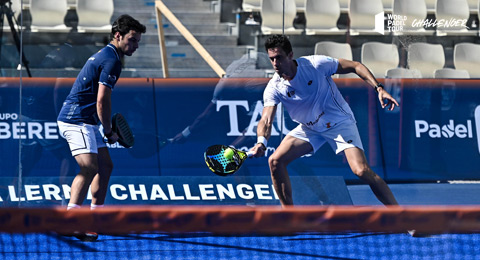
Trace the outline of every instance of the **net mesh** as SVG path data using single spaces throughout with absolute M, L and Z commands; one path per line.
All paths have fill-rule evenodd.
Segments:
M 54 208 L 2 209 L 2 224 L 0 228 L 0 255 L 2 259 L 68 259 L 80 257 L 96 258 L 105 257 L 118 259 L 306 259 L 478 259 L 480 248 L 476 246 L 480 240 L 479 229 L 480 209 L 473 207 L 337 207 L 299 207 L 285 208 L 264 206 L 260 207 L 197 207 L 193 206 L 157 207 L 126 207 L 108 207 L 92 211 L 85 208 L 70 211 Z M 95 230 L 101 234 L 95 243 L 82 242 L 71 236 L 59 235 L 74 230 Z M 419 235 L 413 238 L 405 231 L 416 227 Z
M 2 259 L 75 259 L 79 258 L 96 259 L 102 257 L 113 259 L 260 259 L 393 259 L 477 259 L 480 254 L 478 244 L 480 237 L 476 234 L 469 235 L 461 234 L 446 234 L 425 238 L 413 238 L 403 234 L 373 233 L 304 233 L 286 236 L 260 236 L 256 235 L 216 236 L 208 233 L 173 234 L 153 233 L 155 234 L 103 235 L 96 243 L 83 243 L 68 237 L 62 237 L 52 234 L 0 234 L 0 246 Z

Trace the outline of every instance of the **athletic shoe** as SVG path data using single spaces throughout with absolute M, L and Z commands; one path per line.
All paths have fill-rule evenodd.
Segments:
M 410 236 L 415 237 L 428 237 L 432 236 L 432 234 L 426 233 L 422 233 L 415 230 L 408 230 L 407 232 Z
M 98 234 L 94 232 L 90 232 L 88 231 L 86 232 L 75 232 L 73 236 L 80 240 L 84 242 L 93 242 L 97 240 L 98 238 Z

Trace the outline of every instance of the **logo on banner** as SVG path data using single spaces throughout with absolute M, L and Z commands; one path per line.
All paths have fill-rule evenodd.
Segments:
M 0 113 L 0 140 L 5 139 L 59 139 L 57 124 L 56 122 L 36 121 L 18 121 L 22 118 L 16 113 Z
M 449 120 L 449 123 L 442 125 L 430 123 L 424 120 L 415 120 L 415 132 L 416 138 L 420 138 L 423 134 L 427 134 L 431 138 L 451 138 L 455 137 L 462 138 L 473 138 L 472 121 L 467 119 L 466 124 L 456 124 L 453 120 Z
M 278 197 L 275 192 L 273 185 L 265 183 L 255 183 L 251 184 L 243 183 L 228 183 L 222 184 L 213 182 L 209 184 L 192 183 L 190 184 L 183 183 L 169 184 L 164 185 L 153 183 L 149 184 L 137 183 L 126 183 L 124 184 L 114 183 L 109 186 L 109 197 L 115 201 L 216 201 L 221 202 L 227 200 L 247 201 L 252 199 L 268 201 L 277 201 Z M 15 185 L 2 186 L 3 190 L 8 190 L 8 194 L 4 192 L 0 193 L 0 202 L 4 202 L 4 198 L 9 201 L 13 202 L 26 201 L 60 201 L 70 199 L 71 186 L 64 184 L 60 184 L 47 183 L 43 184 L 23 185 L 21 195 L 17 190 Z M 91 195 L 89 191 L 87 199 L 91 200 Z
M 403 31 L 407 18 L 407 16 L 389 14 L 388 13 L 386 18 L 387 22 L 385 28 L 385 16 L 384 12 L 382 12 L 375 15 L 375 32 L 377 32 L 383 35 L 385 34 L 385 31 L 390 32 L 398 32 Z
M 218 100 L 216 103 L 216 111 L 219 111 L 223 108 L 228 110 L 228 114 L 230 126 L 230 130 L 227 134 L 227 136 L 256 136 L 256 128 L 261 117 L 263 109 L 263 103 L 259 100 L 255 102 L 253 110 L 254 111 L 250 111 L 250 103 L 246 100 Z M 283 134 L 287 134 L 290 130 L 285 127 L 285 117 L 282 124 L 282 112 L 281 105 L 280 103 L 277 109 L 276 120 L 275 120 L 278 131 L 279 130 L 283 129 Z M 248 126 L 244 128 L 239 125 L 239 119 L 240 109 L 245 110 L 251 118 Z M 271 136 L 278 136 L 281 134 L 274 128 L 272 128 Z
M 455 122 L 452 118 L 447 123 L 442 125 L 428 122 L 425 120 L 415 120 L 415 134 L 416 138 L 420 138 L 424 136 L 427 136 L 431 138 L 473 138 L 473 127 L 472 120 L 466 120 L 466 122 Z M 480 154 L 480 104 L 475 109 L 474 113 L 475 121 L 475 128 L 477 135 L 477 140 L 478 150 Z
M 385 31 L 390 32 L 403 32 L 405 27 L 411 28 L 412 30 L 424 28 L 450 29 L 454 28 L 457 29 L 470 29 L 466 26 L 468 19 L 457 19 L 453 18 L 447 19 L 415 19 L 407 26 L 407 20 L 408 16 L 402 15 L 387 14 L 386 18 L 384 12 L 381 12 L 375 15 L 375 32 L 384 35 Z M 385 24 L 385 19 L 386 21 L 386 27 Z

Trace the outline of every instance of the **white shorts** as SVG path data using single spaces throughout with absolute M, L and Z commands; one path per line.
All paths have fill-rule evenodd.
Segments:
M 313 147 L 314 153 L 326 142 L 328 142 L 337 155 L 339 153 L 346 149 L 355 147 L 359 148 L 363 151 L 363 147 L 356 124 L 349 121 L 345 121 L 338 124 L 324 132 L 318 132 L 311 129 L 301 124 L 288 133 L 288 135 L 302 140 L 310 143 Z
M 98 148 L 106 147 L 99 129 L 99 126 L 86 124 L 78 125 L 57 121 L 58 128 L 61 136 L 66 139 L 69 145 L 72 155 L 75 156 L 79 154 L 92 153 L 98 153 Z

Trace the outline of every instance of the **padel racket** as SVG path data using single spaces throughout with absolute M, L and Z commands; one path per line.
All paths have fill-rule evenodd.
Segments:
M 129 148 L 133 146 L 135 142 L 135 139 L 132 131 L 123 115 L 119 113 L 115 113 L 112 118 L 112 129 L 115 133 L 116 132 L 119 137 L 118 141 L 117 142 L 126 148 Z
M 205 161 L 209 169 L 216 174 L 220 176 L 225 176 L 233 174 L 238 171 L 243 163 L 247 158 L 252 156 L 252 152 L 245 152 L 238 150 L 234 148 L 223 145 L 214 145 L 207 148 L 204 154 Z

